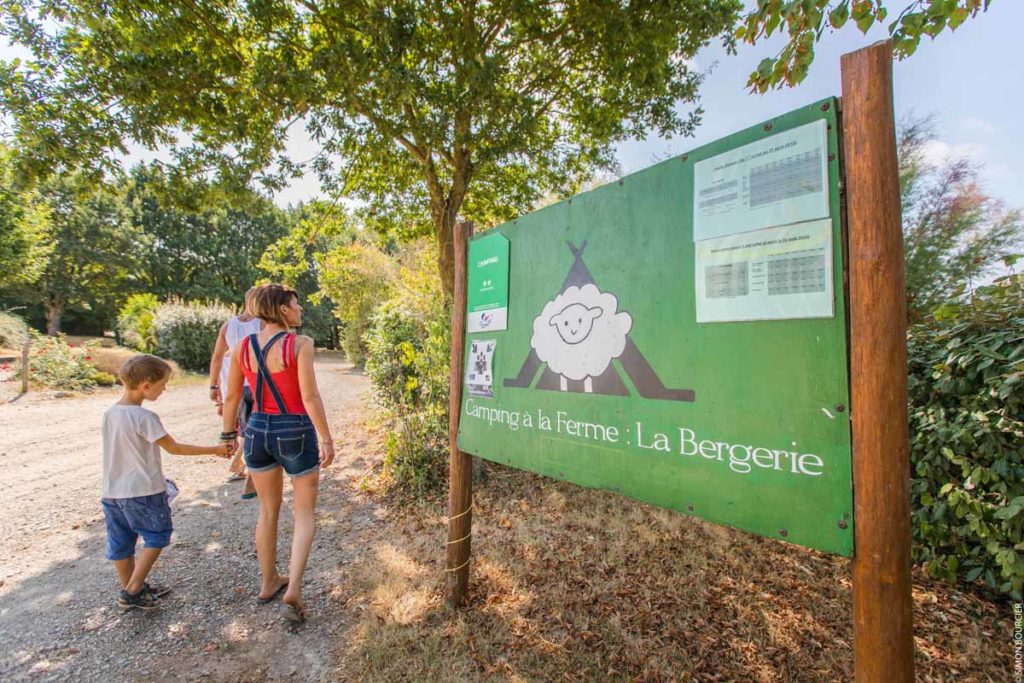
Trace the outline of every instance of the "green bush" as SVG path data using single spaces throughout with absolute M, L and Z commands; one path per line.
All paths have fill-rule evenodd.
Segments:
M 324 254 L 318 260 L 319 285 L 322 293 L 335 302 L 335 315 L 342 324 L 340 344 L 350 362 L 363 365 L 367 354 L 366 339 L 371 323 L 371 318 L 380 305 L 389 298 L 398 268 L 396 260 L 374 245 L 361 242 L 355 242 L 339 246 Z
M 449 314 L 438 286 L 434 261 L 426 251 L 417 251 L 400 276 L 391 298 L 383 304 L 372 318 L 365 340 L 367 350 L 366 369 L 385 417 L 391 425 L 384 464 L 386 473 L 399 489 L 419 496 L 436 489 L 446 481 L 448 454 L 448 402 L 450 347 L 449 336 Z
M 97 382 L 95 376 L 97 369 L 89 362 L 88 349 L 84 352 L 67 343 L 63 335 L 52 337 L 33 333 L 32 345 L 29 357 L 29 371 L 30 381 L 34 384 L 67 391 L 86 391 L 94 388 Z
M 24 320 L 13 314 L 5 312 L 0 312 L 0 347 L 11 349 L 18 349 L 29 336 L 29 329 Z
M 1024 580 L 1024 563 L 1018 553 L 1024 549 L 1024 330 L 1024 290 L 1019 280 L 983 288 L 971 303 L 943 305 L 929 322 L 912 327 L 909 334 L 909 382 L 914 560 L 925 563 L 930 574 L 951 580 L 982 581 L 990 589 L 1020 599 Z
M 154 313 L 153 324 L 157 347 L 157 354 L 172 359 L 185 369 L 201 372 L 208 369 L 212 353 L 220 328 L 234 313 L 230 308 L 219 303 L 187 302 L 174 300 L 160 305 Z
M 156 295 L 151 293 L 141 293 L 131 295 L 120 310 L 117 321 L 118 330 L 124 345 L 144 353 L 152 353 L 156 348 L 156 339 L 154 327 L 154 316 L 160 304 Z

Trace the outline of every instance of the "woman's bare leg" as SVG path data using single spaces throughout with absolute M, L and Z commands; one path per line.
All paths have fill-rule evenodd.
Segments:
M 302 590 L 302 580 L 315 533 L 315 508 L 318 492 L 319 470 L 310 474 L 292 479 L 293 491 L 293 503 L 294 531 L 289 572 L 290 579 L 289 586 L 283 598 L 284 603 L 296 606 L 301 612 L 303 605 L 301 598 Z
M 283 471 L 280 466 L 271 470 L 260 472 L 250 472 L 258 494 L 259 512 L 255 536 L 255 541 L 262 579 L 260 597 L 268 597 L 274 594 L 281 584 L 282 578 L 277 571 L 276 560 L 278 522 L 282 499 L 283 479 Z

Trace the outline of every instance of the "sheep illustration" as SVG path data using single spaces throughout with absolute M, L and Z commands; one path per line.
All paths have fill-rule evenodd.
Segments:
M 630 337 L 634 318 L 627 312 L 618 310 L 617 295 L 599 290 L 582 257 L 587 242 L 577 247 L 569 241 L 568 247 L 574 258 L 559 294 L 545 304 L 534 321 L 530 352 L 515 377 L 504 378 L 503 387 L 590 393 L 628 397 L 630 393 L 619 372 L 629 377 L 639 396 L 649 399 L 694 402 L 696 393 L 691 389 L 679 389 L 666 387 Z M 616 359 L 621 370 L 610 362 Z
M 627 335 L 632 327 L 632 318 L 628 312 L 617 312 L 618 303 L 614 294 L 602 292 L 593 284 L 587 284 L 582 287 L 571 286 L 546 304 L 534 321 L 531 343 L 541 361 L 545 362 L 551 370 L 560 376 L 560 390 L 568 390 L 568 380 L 583 380 L 585 393 L 593 393 L 592 380 L 605 372 L 613 359 L 621 355 L 625 347 Z

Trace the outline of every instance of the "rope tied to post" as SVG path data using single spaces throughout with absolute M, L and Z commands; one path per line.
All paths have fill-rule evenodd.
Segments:
M 455 572 L 465 567 L 470 563 L 470 559 L 467 559 L 463 564 L 457 567 L 453 568 L 449 568 L 444 571 L 448 572 Z

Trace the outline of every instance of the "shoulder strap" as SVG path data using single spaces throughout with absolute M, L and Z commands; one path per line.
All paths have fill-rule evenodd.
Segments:
M 263 383 L 270 389 L 281 414 L 288 414 L 283 400 L 272 378 L 266 363 L 265 353 L 275 342 L 287 332 L 279 332 L 270 339 L 264 347 L 260 348 L 257 334 L 249 335 L 250 344 L 254 352 L 259 366 L 258 371 L 256 393 L 256 406 L 261 408 L 263 404 Z

